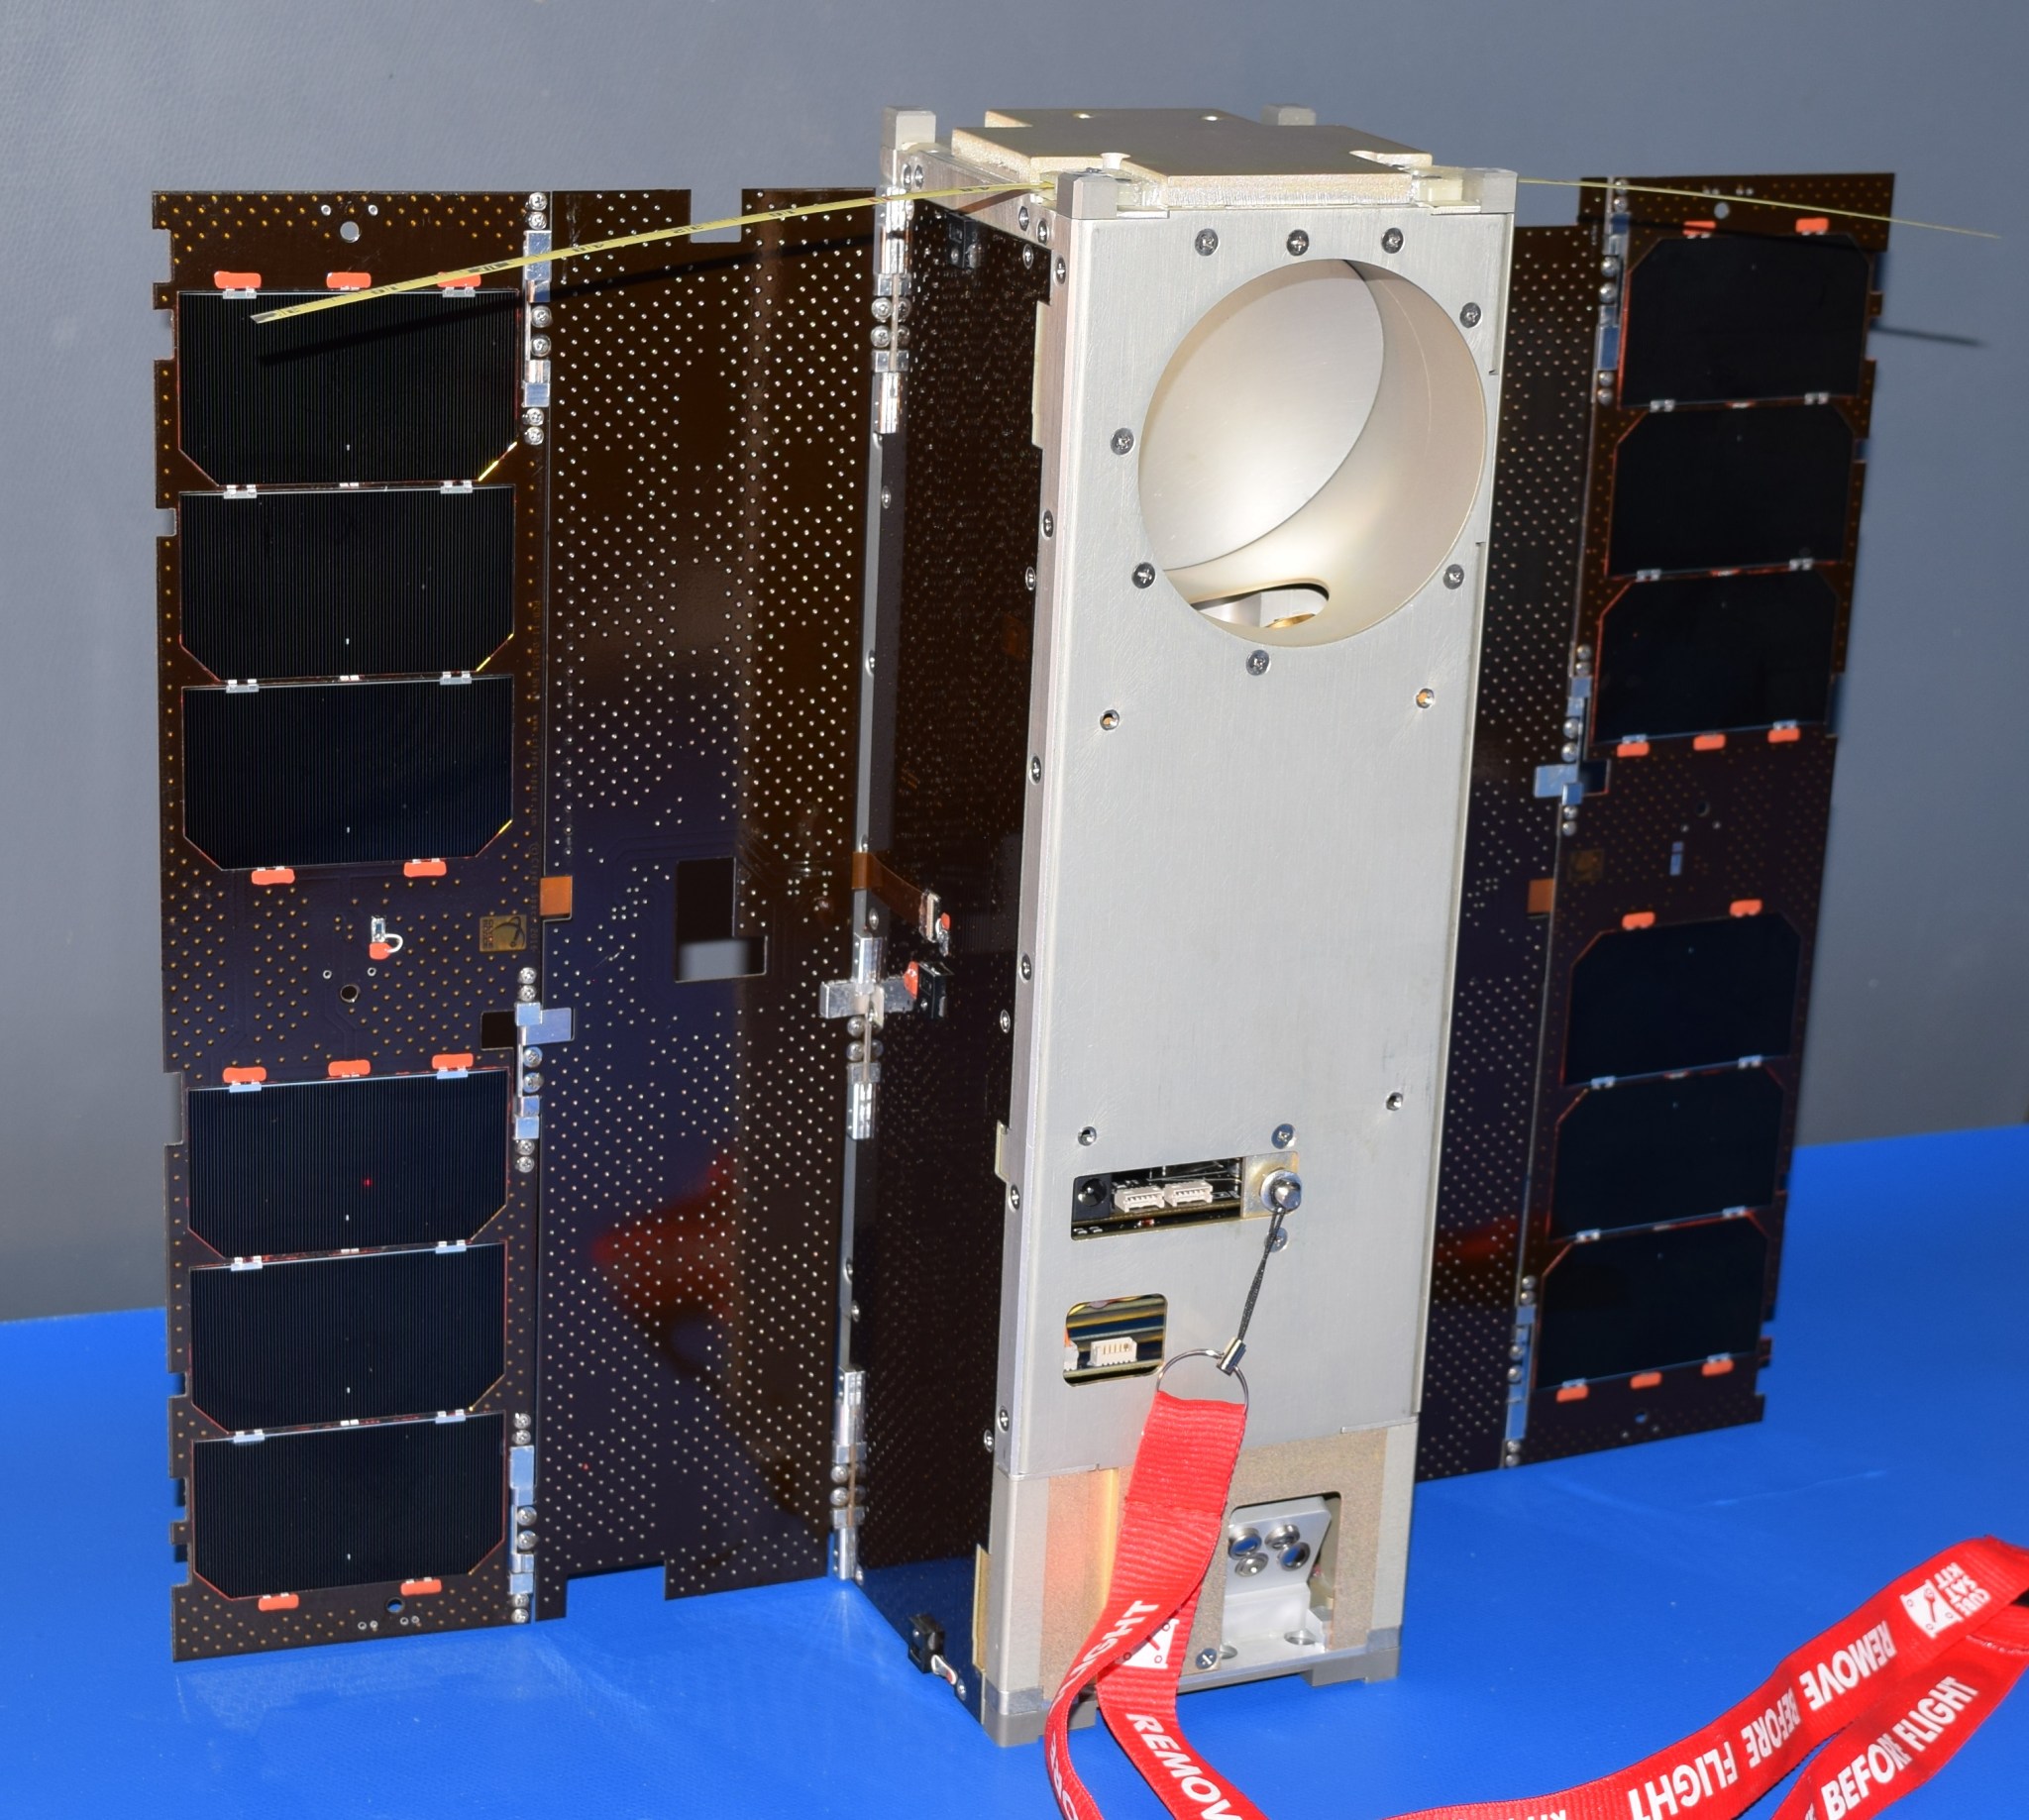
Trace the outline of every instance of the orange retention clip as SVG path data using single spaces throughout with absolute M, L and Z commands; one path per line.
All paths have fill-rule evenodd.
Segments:
M 475 1058 L 472 1052 L 447 1052 L 434 1055 L 432 1059 L 432 1068 L 440 1072 L 468 1071 L 472 1068 Z
M 1701 219 L 1699 220 L 1686 220 L 1682 225 L 1685 235 L 1708 235 L 1717 231 L 1718 223 L 1716 219 Z
M 333 1079 L 358 1078 L 368 1076 L 371 1071 L 371 1062 L 367 1058 L 366 1059 L 334 1060 L 327 1064 L 327 1077 Z
M 385 942 L 370 942 L 369 953 L 371 959 L 377 961 L 389 958 L 395 951 L 391 945 Z
M 372 287 L 373 277 L 371 273 L 355 271 L 335 271 L 327 273 L 326 288 L 335 291 L 363 290 Z
M 1706 1359 L 1701 1367 L 1701 1375 L 1710 1378 L 1732 1374 L 1735 1369 L 1735 1361 L 1732 1357 L 1721 1356 Z
M 438 280 L 440 288 L 448 290 L 458 289 L 465 290 L 477 289 L 480 281 L 478 274 L 446 275 Z
M 220 269 L 213 272 L 214 285 L 221 290 L 258 290 L 262 284 L 262 274 L 258 271 L 239 271 Z
M 1766 737 L 1769 744 L 1790 743 L 1800 740 L 1801 734 L 1800 728 L 1794 725 L 1771 726 Z
M 1651 744 L 1647 739 L 1622 741 L 1616 748 L 1616 757 L 1629 759 L 1647 756 L 1651 753 Z
M 1655 1387 L 1661 1383 L 1662 1375 L 1660 1371 L 1652 1370 L 1636 1374 L 1630 1380 L 1630 1388 L 1634 1390 L 1642 1390 Z
M 905 971 L 904 976 L 905 985 L 911 999 L 917 997 L 919 992 L 919 978 L 918 963 L 910 962 Z
M 1699 751 L 1710 751 L 1724 749 L 1727 744 L 1727 735 L 1722 732 L 1699 734 L 1692 740 L 1693 749 Z
M 1556 1392 L 1556 1401 L 1561 1404 L 1588 1400 L 1590 1392 L 1588 1384 L 1580 1382 L 1563 1384 Z
M 1730 914 L 1736 918 L 1750 917 L 1760 914 L 1763 908 L 1763 902 L 1757 898 L 1746 898 L 1731 902 Z
M 265 1066 L 226 1067 L 222 1071 L 222 1078 L 225 1084 L 232 1085 L 259 1084 L 265 1082 L 267 1074 Z
M 399 1584 L 399 1593 L 405 1597 L 420 1596 L 441 1593 L 443 1589 L 441 1579 L 433 1577 L 405 1580 Z
M 404 862 L 403 873 L 406 878 L 430 878 L 446 876 L 448 869 L 444 859 L 417 859 Z
M 1656 919 L 1654 910 L 1631 911 L 1623 915 L 1621 921 L 1623 929 L 1630 930 L 1642 929 L 1654 926 Z
M 295 883 L 295 873 L 291 867 L 256 868 L 251 873 L 251 883 L 258 887 L 286 885 Z
M 574 875 L 552 875 L 542 877 L 539 882 L 538 911 L 541 917 L 548 919 L 566 919 L 573 914 Z
M 1824 216 L 1806 216 L 1797 218 L 1795 222 L 1795 232 L 1801 235 L 1821 235 L 1829 232 L 1831 224 L 1829 218 Z
M 258 1600 L 258 1609 L 263 1612 L 295 1610 L 299 1604 L 299 1596 L 294 1593 L 280 1593 L 261 1596 Z

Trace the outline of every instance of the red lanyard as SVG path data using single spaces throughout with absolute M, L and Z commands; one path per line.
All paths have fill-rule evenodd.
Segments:
M 1734 1820 L 1815 1752 L 1819 1753 L 1771 1820 L 1866 1820 L 1931 1777 L 1999 1704 L 2029 1662 L 2029 1609 L 2015 1603 L 2029 1588 L 2029 1552 L 1984 1538 L 1967 1542 L 1903 1575 L 1847 1619 L 1789 1657 L 1763 1685 L 1707 1727 L 1621 1772 L 1536 1800 L 1470 1803 L 1423 1811 L 1409 1820 Z M 1107 1604 L 1050 1707 L 1045 1736 L 1046 1765 L 1065 1820 L 1104 1820 L 1071 1763 L 1067 1718 L 1078 1693 L 1096 1681 L 1101 1716 L 1176 1820 L 1265 1820 L 1258 1809 L 1189 1744 L 1177 1720 L 1177 1689 L 1201 1586 L 1222 1538 L 1228 1494 L 1247 1420 L 1243 1404 L 1173 1397 L 1158 1386 L 1132 1469 Z

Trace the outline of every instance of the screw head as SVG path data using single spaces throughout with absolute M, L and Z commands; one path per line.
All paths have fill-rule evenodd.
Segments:
M 1024 582 L 1026 589 L 1033 592 L 1036 583 L 1036 569 L 1031 565 L 1024 570 Z
M 1465 572 L 1462 566 L 1454 563 L 1446 567 L 1443 573 L 1443 583 L 1446 588 L 1455 589 L 1463 586 L 1465 578 Z
M 1286 248 L 1290 255 L 1300 257 L 1308 252 L 1310 245 L 1310 238 L 1304 230 L 1297 229 L 1291 231 L 1286 240 Z
M 535 305 L 531 310 L 530 315 L 532 326 L 539 329 L 549 327 L 553 319 L 553 315 L 550 305 Z
M 526 1154 L 516 1157 L 515 1166 L 517 1172 L 523 1174 L 529 1174 L 534 1172 L 536 1166 L 534 1157 Z
M 517 988 L 517 1000 L 522 1003 L 535 1003 L 537 999 L 537 991 L 535 987 L 525 985 Z
M 1474 302 L 1468 302 L 1459 310 L 1459 321 L 1468 329 L 1476 326 L 1482 318 L 1481 306 Z
M 1156 576 L 1155 567 L 1144 561 L 1133 570 L 1131 579 L 1136 588 L 1145 589 L 1153 586 Z
M 1103 730 L 1113 731 L 1121 724 L 1121 716 L 1118 710 L 1110 708 L 1103 712 L 1100 718 L 1100 724 Z
M 1005 1010 L 999 1016 L 999 1025 L 1004 1034 L 1012 1031 L 1013 1021 L 1012 1013 Z
M 1010 1429 L 1011 1423 L 1010 1412 L 1005 1408 L 1000 1408 L 997 1413 L 997 1426 L 1004 1433 Z
M 1042 776 L 1042 763 L 1039 756 L 1033 756 L 1029 763 L 1028 772 L 1031 784 L 1040 784 Z
M 526 208 L 532 211 L 545 210 L 548 204 L 548 198 L 545 192 L 529 192 L 526 201 Z
M 538 978 L 537 971 L 531 967 L 523 967 L 518 972 L 517 979 L 520 984 L 535 984 Z
M 1400 252 L 1404 244 L 1404 235 L 1400 229 L 1390 227 L 1383 235 L 1381 244 L 1384 251 L 1391 254 Z
M 1219 237 L 1215 230 L 1207 228 L 1198 231 L 1194 244 L 1198 255 L 1209 257 L 1217 251 L 1219 244 Z
M 544 421 L 544 411 L 539 407 L 531 407 L 522 411 L 522 421 L 526 424 L 539 427 Z
M 1510 1383 L 1518 1383 L 1522 1380 L 1523 1372 L 1520 1366 L 1516 1365 L 1509 1368 L 1507 1372 L 1507 1378 Z
M 1257 677 L 1263 675 L 1269 670 L 1271 660 L 1267 651 L 1257 649 L 1247 656 L 1245 667 L 1248 673 Z
M 531 446 L 540 446 L 545 440 L 545 433 L 541 425 L 532 425 L 525 428 L 522 433 L 522 438 L 525 443 Z
M 1019 976 L 1024 982 L 1031 980 L 1033 972 L 1031 958 L 1024 953 L 1019 959 L 1018 968 Z
M 1396 1112 L 1401 1111 L 1405 1103 L 1404 1096 L 1400 1091 L 1389 1093 L 1384 1103 L 1387 1111 Z
M 1089 1147 L 1096 1143 L 1098 1135 L 1096 1127 L 1088 1125 L 1082 1128 L 1078 1134 L 1078 1141 L 1083 1146 Z
M 1217 1666 L 1219 1659 L 1219 1650 L 1215 1647 L 1208 1647 L 1198 1652 L 1195 1660 L 1195 1665 L 1201 1670 L 1211 1670 Z
M 1271 1234 L 1267 1248 L 1272 1253 L 1278 1253 L 1287 1246 L 1290 1236 L 1289 1231 L 1285 1228 L 1276 1231 Z
M 1266 1553 L 1257 1551 L 1240 1556 L 1233 1561 L 1233 1572 L 1244 1577 L 1253 1577 L 1266 1569 L 1269 1558 Z
M 1066 282 L 1068 274 L 1068 269 L 1065 260 L 1059 255 L 1054 261 L 1052 269 L 1055 282 L 1060 285 Z
M 1024 268 L 1033 268 L 1035 257 L 1035 250 L 1032 246 L 1024 245 L 1022 249 L 1022 261 Z
M 1427 709 L 1432 706 L 1436 698 L 1434 690 L 1427 688 L 1418 691 L 1415 700 L 1419 709 Z
M 510 1621 L 515 1624 L 525 1624 L 529 1622 L 529 1613 L 526 1607 L 516 1606 L 510 1611 Z
M 1042 514 L 1041 525 L 1041 534 L 1046 539 L 1053 537 L 1054 529 L 1054 516 L 1052 512 L 1046 509 Z
M 1051 238 L 1049 221 L 1046 215 L 1038 218 L 1036 225 L 1036 237 L 1039 244 L 1046 246 Z
M 1261 1185 L 1261 1200 L 1271 1211 L 1287 1213 L 1296 1211 L 1301 1207 L 1303 1199 L 1303 1187 L 1300 1177 L 1289 1169 L 1276 1169 L 1266 1176 Z
M 548 336 L 539 334 L 531 338 L 531 353 L 534 358 L 546 358 L 552 353 L 552 342 Z
M 1031 216 L 1029 206 L 1025 203 L 1018 205 L 1016 218 L 1018 230 L 1025 233 L 1030 226 Z
M 1011 1209 L 1018 1211 L 1021 1204 L 1021 1194 L 1017 1185 L 1010 1185 L 1008 1198 Z
M 1134 434 L 1130 429 L 1123 427 L 1114 431 L 1111 440 L 1111 446 L 1114 453 L 1123 456 L 1132 451 L 1135 441 Z
M 1270 1140 L 1276 1149 L 1288 1149 L 1294 1141 L 1295 1131 L 1293 1124 L 1285 1123 L 1275 1127 Z
M 884 349 L 890 346 L 892 338 L 891 332 L 887 327 L 877 326 L 870 332 L 871 345 L 877 349 Z
M 992 1452 L 995 1446 L 995 1435 L 992 1428 L 987 1428 L 983 1433 L 982 1440 L 983 1445 L 987 1451 Z
M 543 1058 L 541 1049 L 533 1044 L 523 1050 L 523 1066 L 528 1067 L 535 1067 L 540 1065 Z

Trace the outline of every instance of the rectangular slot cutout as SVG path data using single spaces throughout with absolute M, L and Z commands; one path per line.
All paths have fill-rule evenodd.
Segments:
M 1137 1295 L 1075 1304 L 1065 1316 L 1063 1374 L 1067 1382 L 1080 1383 L 1154 1372 L 1163 1361 L 1168 1304 L 1162 1295 Z
M 1243 1158 L 1160 1166 L 1083 1176 L 1074 1183 L 1073 1237 L 1084 1238 L 1104 1234 L 1237 1219 L 1244 1211 Z
M 738 934 L 740 870 L 735 856 L 678 861 L 675 870 L 675 979 L 683 983 L 755 977 L 766 972 L 766 937 L 744 937 Z

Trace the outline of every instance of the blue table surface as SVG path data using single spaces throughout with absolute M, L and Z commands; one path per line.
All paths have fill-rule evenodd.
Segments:
M 1278 1820 L 1362 1820 L 1445 1801 L 1527 1797 L 1619 1767 L 1701 1724 L 1901 1569 L 1967 1536 L 1989 1532 L 2029 1544 L 2029 1127 L 1813 1149 L 1798 1156 L 1763 1425 L 1424 1487 L 1418 1497 L 1401 1679 L 1316 1690 L 1292 1679 L 1192 1697 L 1183 1711 L 1195 1743 Z M 0 1326 L 0 1377 L 8 1396 L 6 1589 L 0 1613 L 0 1813 L 405 1816 L 947 1813 L 1041 1818 L 1053 1812 L 1036 1748 L 997 1751 L 852 1587 L 819 1580 L 666 1604 L 657 1569 L 576 1582 L 568 1620 L 172 1666 L 168 1659 L 168 1559 L 161 1315 L 148 1311 Z M 2019 1818 L 2029 1769 L 2029 1691 L 1898 1809 L 1911 1820 Z M 1075 1751 L 1113 1820 L 1160 1814 L 1110 1739 L 1087 1731 Z

